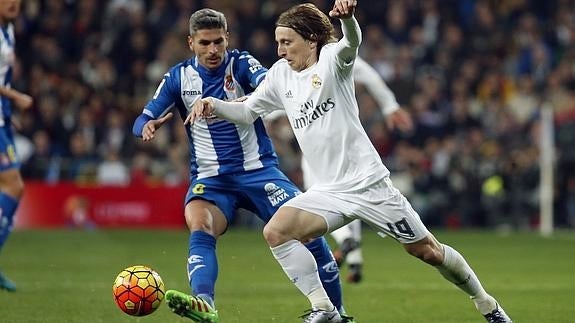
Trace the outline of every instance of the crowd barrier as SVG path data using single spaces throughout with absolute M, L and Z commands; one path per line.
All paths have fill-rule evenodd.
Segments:
M 71 227 L 90 228 L 184 228 L 183 203 L 188 185 L 176 186 L 134 186 L 84 186 L 72 183 L 49 184 L 41 182 L 27 182 L 24 195 L 16 214 L 15 223 L 15 229 L 58 228 Z

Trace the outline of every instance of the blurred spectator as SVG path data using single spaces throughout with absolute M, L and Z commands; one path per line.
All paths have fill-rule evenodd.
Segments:
M 119 152 L 113 149 L 109 149 L 106 154 L 103 161 L 98 164 L 96 171 L 96 179 L 99 184 L 105 185 L 120 186 L 124 186 L 130 183 L 130 173 L 129 169 L 120 159 Z
M 99 162 L 94 152 L 88 148 L 87 139 L 79 132 L 73 132 L 69 138 L 69 152 L 62 168 L 61 179 L 84 184 L 96 183 L 96 170 Z
M 42 180 L 51 182 L 59 179 L 59 156 L 54 152 L 50 138 L 47 132 L 43 130 L 38 130 L 33 134 L 32 142 L 34 146 L 34 150 L 31 156 L 23 164 L 22 173 L 25 178 Z

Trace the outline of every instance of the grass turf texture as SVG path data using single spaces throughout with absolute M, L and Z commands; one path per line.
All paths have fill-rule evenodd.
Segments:
M 5 323 L 20 322 L 150 322 L 190 322 L 171 313 L 165 303 L 149 317 L 131 317 L 121 312 L 114 303 L 111 289 L 115 276 L 125 267 L 138 264 L 150 265 L 160 273 L 167 288 L 188 291 L 185 266 L 188 234 L 184 231 L 63 231 L 30 231 L 14 232 L 0 257 L 0 268 L 17 283 L 19 290 L 15 293 L 0 291 L 0 321 Z M 575 318 L 573 303 L 575 287 L 575 232 L 558 233 L 552 238 L 543 238 L 535 234 L 512 234 L 503 236 L 490 232 L 462 232 L 435 232 L 439 239 L 452 245 L 465 255 L 488 290 L 498 297 L 515 322 L 573 322 Z M 483 322 L 466 295 L 448 283 L 432 268 L 407 255 L 399 245 L 390 238 L 382 239 L 370 231 L 364 231 L 364 281 L 358 285 L 343 284 L 347 311 L 363 323 L 400 322 Z M 222 323 L 287 322 L 302 322 L 297 316 L 310 306 L 285 276 L 267 248 L 259 231 L 233 228 L 221 238 L 218 246 L 220 273 L 217 285 L 217 305 Z

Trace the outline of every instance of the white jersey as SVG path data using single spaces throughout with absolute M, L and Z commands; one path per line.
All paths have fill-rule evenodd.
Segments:
M 339 59 L 336 52 L 336 44 L 327 44 L 322 48 L 318 62 L 314 65 L 300 72 L 293 71 L 285 59 L 281 59 L 272 66 L 268 72 L 265 80 L 245 103 L 253 111 L 258 114 L 264 114 L 284 108 L 304 157 L 309 166 L 315 180 L 312 189 L 339 192 L 356 190 L 376 182 L 389 175 L 389 171 L 385 167 L 362 126 L 359 117 L 359 111 L 355 97 L 352 73 L 353 64 L 347 64 Z
M 393 93 L 381 78 L 377 72 L 364 60 L 361 57 L 357 56 L 353 68 L 353 75 L 355 83 L 364 85 L 376 101 L 381 110 L 382 114 L 386 116 L 398 110 L 400 106 Z M 314 178 L 314 174 L 310 171 L 309 167 L 305 160 L 302 157 L 301 167 L 303 178 L 303 185 L 306 190 L 310 188 L 316 181 Z

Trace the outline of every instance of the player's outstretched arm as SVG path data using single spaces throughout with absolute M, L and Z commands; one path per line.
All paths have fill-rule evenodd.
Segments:
M 258 114 L 249 109 L 245 102 L 227 102 L 213 97 L 209 97 L 198 100 L 194 104 L 192 110 L 184 122 L 184 124 L 192 124 L 199 119 L 212 117 L 214 115 L 222 118 L 237 124 L 252 124 L 259 116 Z
M 354 66 L 354 80 L 359 83 L 364 85 L 379 105 L 385 118 L 386 125 L 389 130 L 397 129 L 403 132 L 409 132 L 413 130 L 413 121 L 410 114 L 399 105 L 393 93 L 385 83 L 376 70 L 361 58 L 357 56 Z
M 354 81 L 366 87 L 366 88 L 369 93 L 376 101 L 381 110 L 382 114 L 386 116 L 396 111 L 400 106 L 396 99 L 396 97 L 386 84 L 377 71 L 364 60 L 358 56 L 355 61 L 353 69 Z

